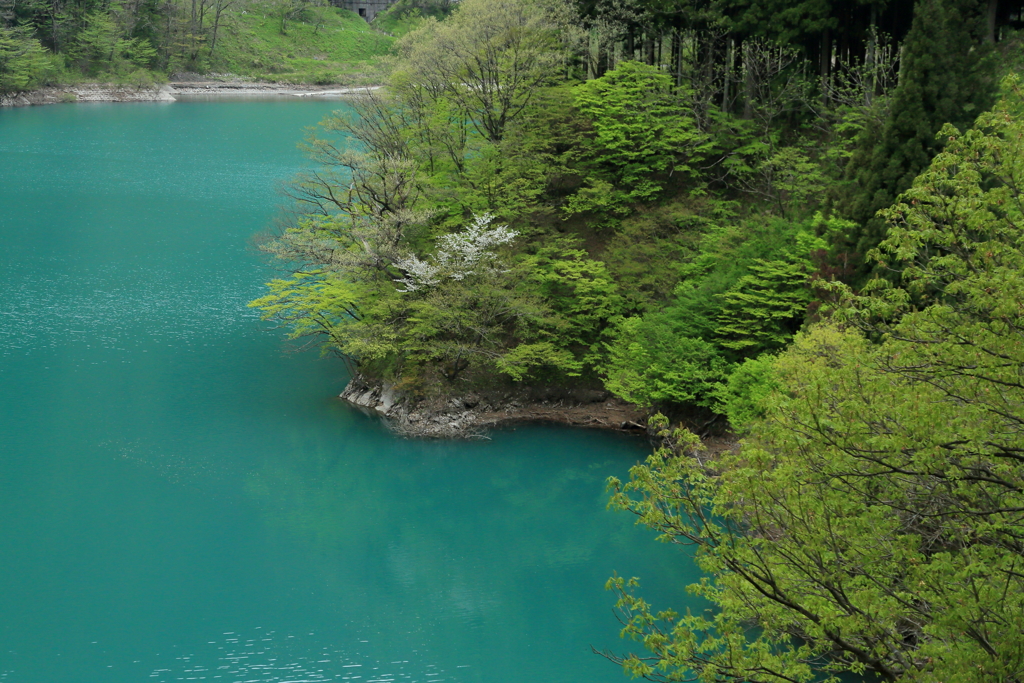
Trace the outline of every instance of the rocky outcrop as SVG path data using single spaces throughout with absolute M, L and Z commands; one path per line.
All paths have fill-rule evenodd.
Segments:
M 373 410 L 385 416 L 396 412 L 399 403 L 397 394 L 394 389 L 393 385 L 386 383 L 369 383 L 358 373 L 348 384 L 340 395 L 340 398 L 356 406 Z
M 339 397 L 368 413 L 381 416 L 392 430 L 404 436 L 442 438 L 483 438 L 488 429 L 515 422 L 549 422 L 577 426 L 628 431 L 645 431 L 646 413 L 637 407 L 612 397 L 606 391 L 569 388 L 532 388 L 526 387 L 485 392 L 469 392 L 463 395 L 414 400 L 398 391 L 393 384 L 369 379 L 356 374 Z
M 421 404 L 414 405 L 408 398 L 396 391 L 393 383 L 370 381 L 358 374 L 353 377 L 340 395 L 341 399 L 367 412 L 380 415 L 393 430 L 405 435 L 444 438 L 465 438 L 479 435 L 479 431 L 473 429 L 478 418 L 462 400 L 452 399 L 441 406 L 428 407 Z

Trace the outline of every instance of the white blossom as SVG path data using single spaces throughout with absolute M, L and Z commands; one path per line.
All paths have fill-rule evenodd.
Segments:
M 491 268 L 496 248 L 512 242 L 519 233 L 502 224 L 491 229 L 490 224 L 495 217 L 491 214 L 474 215 L 473 223 L 464 232 L 445 235 L 438 239 L 438 247 L 429 262 L 422 260 L 413 254 L 395 261 L 395 265 L 406 274 L 405 278 L 395 279 L 399 283 L 405 285 L 403 292 L 412 292 L 425 287 L 435 286 L 444 279 L 453 279 L 459 281 L 484 268 Z
M 429 263 L 421 260 L 414 255 L 395 260 L 395 264 L 398 268 L 406 273 L 407 277 L 394 280 L 405 285 L 405 289 L 398 289 L 403 292 L 411 292 L 423 287 L 435 286 L 440 280 L 440 268 Z

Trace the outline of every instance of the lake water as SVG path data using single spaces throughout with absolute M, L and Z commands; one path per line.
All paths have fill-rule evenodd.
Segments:
M 347 379 L 341 362 L 294 351 L 246 306 L 274 272 L 247 246 L 251 235 L 267 227 L 279 200 L 274 188 L 304 163 L 296 141 L 338 103 L 309 101 L 70 105 L 0 111 L 0 683 L 140 683 L 146 681 L 391 681 L 519 683 L 626 680 L 617 667 L 591 652 L 591 646 L 625 650 L 603 582 L 613 573 L 642 576 L 645 596 L 681 609 L 694 569 L 679 550 L 658 544 L 627 515 L 606 511 L 604 481 L 644 457 L 648 447 L 639 440 L 612 434 L 538 426 L 495 432 L 491 441 L 461 443 L 400 440 L 335 398 Z

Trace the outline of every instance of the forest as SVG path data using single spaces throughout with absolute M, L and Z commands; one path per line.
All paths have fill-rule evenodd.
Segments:
M 1011 89 L 1001 80 L 1012 71 L 1017 16 L 981 2 L 924 2 L 911 20 L 896 6 L 866 7 L 858 22 L 815 5 L 688 8 L 614 7 L 527 2 L 464 3 L 443 22 L 430 16 L 397 43 L 385 91 L 375 91 L 329 119 L 304 144 L 315 166 L 286 189 L 297 207 L 286 225 L 260 246 L 292 271 L 253 305 L 374 377 L 396 381 L 411 393 L 508 382 L 599 385 L 634 403 L 738 427 L 756 414 L 751 398 L 764 390 L 771 361 L 805 324 L 827 318 L 838 301 L 834 282 L 860 289 L 874 277 L 893 278 L 874 254 L 890 223 L 877 212 L 892 205 L 943 146 L 937 135 L 945 123 L 963 130 Z
M 633 675 L 661 681 L 800 681 L 823 680 L 1015 681 L 1024 679 L 1024 525 L 1024 427 L 1022 240 L 1024 93 L 1018 80 L 1020 4 L 971 0 L 900 2 L 560 2 L 553 0 L 463 0 L 447 17 L 428 16 L 396 43 L 385 88 L 326 119 L 304 144 L 315 165 L 287 187 L 297 210 L 259 246 L 287 270 L 253 306 L 292 332 L 413 397 L 506 385 L 596 386 L 650 410 L 663 445 L 625 481 L 611 480 L 612 506 L 632 512 L 664 541 L 691 547 L 707 578 L 689 588 L 714 608 L 686 615 L 646 603 L 634 578 L 612 577 L 624 634 L 640 650 L 602 653 Z M 726 428 L 744 439 L 732 452 L 707 454 L 700 437 Z

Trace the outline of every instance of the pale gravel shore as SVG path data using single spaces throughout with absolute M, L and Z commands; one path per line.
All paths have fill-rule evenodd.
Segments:
M 180 98 L 189 99 L 293 97 L 340 98 L 378 89 L 382 86 L 350 86 L 288 85 L 242 81 L 193 81 L 173 82 L 164 85 L 149 87 L 118 86 L 101 84 L 82 84 L 71 86 L 51 86 L 32 91 L 0 96 L 0 107 L 12 107 L 81 102 L 173 102 Z
M 269 83 L 247 82 L 172 82 L 168 84 L 171 90 L 171 95 L 205 95 L 231 97 L 236 96 L 259 96 L 336 97 L 357 94 L 378 89 L 382 86 L 350 86 L 286 85 Z

